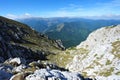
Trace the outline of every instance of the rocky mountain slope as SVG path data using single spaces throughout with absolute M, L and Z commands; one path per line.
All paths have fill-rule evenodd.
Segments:
M 94 77 L 98 80 L 119 80 L 120 78 L 120 25 L 113 25 L 115 26 L 104 27 L 93 32 L 89 35 L 87 39 L 75 48 L 67 51 L 70 52 L 68 53 L 75 54 L 73 60 L 65 67 L 67 68 L 71 71 L 76 72 L 81 72 L 85 76 Z
M 56 41 L 48 39 L 48 37 L 35 31 L 36 30 L 32 30 L 31 28 L 24 24 L 22 24 L 18 22 L 2 17 L 0 17 L 0 60 L 1 62 L 9 58 L 17 57 L 21 57 L 29 60 L 30 59 L 36 59 L 41 58 L 39 59 L 44 59 L 45 55 L 45 54 L 54 53 L 59 51 L 65 48 L 61 45 L 60 41 Z
M 53 54 L 59 54 L 64 48 L 61 43 L 61 41 L 57 41 L 51 40 L 46 36 L 37 32 L 36 31 L 31 29 L 30 27 L 26 25 L 0 16 L 0 80 L 92 80 L 89 78 L 84 78 L 80 73 L 76 73 L 68 71 L 68 70 L 58 66 L 57 65 L 52 63 L 53 62 L 46 61 L 48 55 Z
M 89 77 L 94 78 L 98 80 L 119 80 L 120 78 L 120 25 L 116 25 L 107 27 L 104 27 L 93 32 L 88 36 L 87 40 L 83 42 L 79 45 L 76 47 L 72 47 L 66 50 L 67 51 L 61 51 L 65 48 L 61 45 L 61 41 L 57 41 L 51 40 L 48 37 L 33 30 L 28 26 L 12 20 L 2 17 L 0 17 L 0 80 L 57 80 L 93 80 L 89 78 L 85 78 L 85 77 Z M 61 66 L 65 66 L 66 64 L 66 69 L 62 67 L 58 67 Z M 62 29 L 58 28 L 58 31 Z M 45 59 L 49 59 L 46 62 Z M 56 63 L 60 66 L 58 66 L 54 63 Z

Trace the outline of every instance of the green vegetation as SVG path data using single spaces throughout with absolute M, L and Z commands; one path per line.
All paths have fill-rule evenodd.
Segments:
M 110 65 L 112 62 L 109 60 L 107 60 L 106 65 Z
M 25 24 L 23 24 L 19 22 L 13 20 L 0 16 L 0 21 L 1 19 L 4 23 L 5 21 L 7 25 L 10 26 L 14 26 L 22 28 L 29 30 L 32 29 L 30 27 Z
M 116 27 L 114 26 L 109 26 L 104 28 L 109 29 Z
M 80 27 L 86 24 L 81 24 L 77 22 L 64 22 L 66 23 L 62 23 L 51 26 L 50 29 L 49 29 L 44 33 L 47 35 L 52 39 L 56 39 L 54 40 L 59 39 L 61 39 L 63 43 L 63 45 L 67 48 L 78 45 L 79 43 L 85 40 L 90 32 L 90 30 L 84 27 Z
M 98 57 L 96 57 L 96 59 L 100 59 L 105 55 L 102 55 L 98 56 L 96 55 L 98 54 L 94 55 Z
M 68 63 L 72 61 L 73 56 L 67 53 L 66 53 L 62 52 L 64 53 L 55 54 L 51 54 L 47 56 L 48 60 L 52 62 L 57 64 L 58 66 L 65 67 Z
M 55 41 L 50 39 L 46 36 L 43 34 L 39 33 L 36 31 L 32 29 L 28 26 L 19 22 L 9 19 L 5 18 L 0 16 L 0 27 L 5 26 L 7 27 L 7 29 L 1 28 L 1 31 L 6 32 L 5 34 L 11 38 L 10 41 L 11 44 L 15 44 L 23 46 L 28 48 L 29 50 L 29 48 L 36 52 L 37 51 L 41 51 L 47 53 L 47 54 L 52 53 L 59 53 L 62 49 L 62 48 L 58 46 L 58 45 Z
M 30 48 L 35 51 L 39 50 L 42 51 L 55 53 L 53 52 L 59 52 L 59 48 L 55 46 L 55 42 L 51 40 L 49 40 L 46 38 L 42 37 L 42 38 L 34 36 L 30 37 L 31 36 L 27 36 L 23 38 L 29 42 L 31 43 L 22 43 L 22 45 Z
M 95 67 L 91 64 L 92 65 L 90 65 L 84 69 L 91 69 Z
M 98 55 L 96 54 L 93 56 L 96 57 Z
M 47 56 L 48 60 L 55 63 L 60 66 L 63 67 L 64 67 L 74 59 L 72 58 L 76 55 L 83 55 L 84 53 L 84 55 L 81 59 L 85 58 L 88 52 L 88 50 L 82 48 L 78 49 L 77 49 L 73 47 L 71 48 L 70 48 L 65 51 L 63 51 L 58 54 L 51 54 Z
M 79 44 L 86 39 L 90 32 L 94 31 L 95 30 L 104 26 L 109 26 L 105 28 L 110 28 L 114 27 L 116 24 L 120 24 L 120 20 L 92 20 L 88 19 L 74 18 L 28 18 L 30 19 L 17 20 L 19 21 L 26 24 L 30 26 L 36 30 L 40 32 L 44 33 L 50 37 L 52 39 L 61 39 L 63 43 L 63 45 L 67 48 L 78 45 Z M 114 25 L 114 26 L 110 26 L 110 25 Z
M 116 74 L 115 72 L 116 75 L 120 75 L 120 71 L 119 70 Z
M 87 77 L 87 72 L 82 72 L 82 75 L 85 77 Z
M 69 50 L 77 50 L 76 47 L 71 47 L 69 48 L 67 49 Z
M 94 60 L 93 63 L 97 65 L 104 66 L 98 62 L 99 61 Z
M 112 46 L 113 48 L 111 52 L 115 55 L 116 58 L 117 56 L 120 60 L 120 41 L 116 41 L 112 43 Z
M 109 68 L 111 69 L 107 69 L 103 71 L 99 72 L 100 77 L 101 76 L 103 76 L 107 77 L 111 75 L 114 70 L 114 67 Z

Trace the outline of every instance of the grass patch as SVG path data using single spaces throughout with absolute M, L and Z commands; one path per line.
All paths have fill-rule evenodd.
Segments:
M 96 54 L 93 56 L 96 57 L 98 55 Z
M 110 26 L 104 28 L 106 29 L 110 29 L 115 27 L 117 25 L 114 25 Z
M 76 47 L 71 47 L 69 48 L 67 49 L 69 50 L 77 50 Z
M 82 72 L 82 75 L 85 77 L 87 77 L 87 72 Z
M 58 66 L 65 67 L 70 61 L 71 63 L 71 61 L 73 57 L 73 56 L 68 53 L 60 53 L 56 54 L 51 54 L 47 56 L 48 60 L 52 62 L 57 64 Z
M 120 71 L 119 70 L 116 74 L 115 72 L 116 75 L 120 75 Z
M 100 72 L 99 74 L 100 76 L 104 76 L 107 77 L 111 75 L 114 70 L 114 68 L 112 66 L 110 69 L 106 69 L 106 70 Z
M 47 56 L 48 60 L 55 63 L 60 66 L 63 67 L 64 67 L 73 60 L 73 58 L 75 55 L 87 55 L 88 51 L 88 50 L 81 48 L 82 49 L 71 50 L 73 49 L 68 49 L 65 51 L 61 51 L 60 53 L 56 54 L 51 54 Z M 84 57 L 85 56 L 83 56 L 83 57 Z
M 112 43 L 112 45 L 113 49 L 112 49 L 111 53 L 113 53 L 116 58 L 117 56 L 120 60 L 120 41 L 116 41 Z
M 109 60 L 107 60 L 106 65 L 110 65 L 112 62 Z

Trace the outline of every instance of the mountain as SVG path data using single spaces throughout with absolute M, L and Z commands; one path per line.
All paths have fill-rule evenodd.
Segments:
M 80 72 L 85 76 L 93 77 L 97 79 L 98 80 L 119 80 L 120 78 L 120 25 L 112 25 L 114 26 L 104 27 L 96 30 L 91 33 L 90 34 L 86 40 L 81 43 L 76 47 L 73 49 L 69 49 L 66 54 L 73 54 L 74 56 L 72 60 L 72 57 L 70 62 L 69 60 L 69 64 L 67 64 L 66 68 L 73 72 Z
M 52 39 L 57 40 L 58 39 L 62 40 L 63 45 L 67 48 L 70 47 L 75 46 L 81 42 L 82 41 L 84 41 L 90 32 L 90 30 L 84 27 L 82 27 L 80 23 L 76 22 L 63 22 L 65 23 L 61 23 L 53 26 L 48 29 L 45 33 L 47 35 Z
M 0 16 L 0 80 L 54 80 L 58 79 L 61 80 L 95 80 L 93 79 L 100 80 L 119 80 L 120 78 L 120 25 L 114 25 L 98 29 L 89 34 L 88 38 L 77 46 L 78 47 L 73 47 L 69 48 L 64 51 L 64 47 L 62 45 L 60 40 L 53 40 L 49 39 L 46 35 L 39 33 L 28 26 L 24 24 L 5 18 Z M 87 27 L 84 27 L 78 26 L 80 23 L 70 22 L 65 22 L 63 23 L 58 23 L 60 24 L 54 27 L 48 29 L 50 30 L 55 29 L 56 31 L 55 35 L 59 32 L 63 32 L 67 31 L 68 32 L 64 34 L 70 33 L 72 32 L 73 33 L 66 37 L 73 36 L 71 35 L 76 33 L 77 29 L 81 28 L 82 30 L 82 34 L 88 32 Z M 76 26 L 77 24 L 78 27 L 74 29 L 73 30 L 73 26 Z M 86 78 L 86 77 L 90 77 L 91 78 Z M 69 30 L 68 28 L 69 25 Z
M 65 47 L 67 48 L 78 45 L 81 42 L 86 39 L 90 32 L 94 31 L 95 30 L 104 26 L 108 26 L 113 25 L 120 24 L 120 20 L 94 20 L 90 19 L 76 18 L 62 17 L 64 18 L 59 17 L 53 18 L 39 18 L 35 17 L 35 18 L 18 19 L 16 20 L 18 21 L 26 24 L 30 26 L 34 29 L 41 33 L 45 34 L 52 39 L 56 40 L 60 39 Z
M 48 39 L 48 37 L 31 29 L 31 28 L 24 24 L 11 20 L 0 16 L 0 61 L 3 61 L 9 58 L 17 57 L 21 57 L 27 59 L 35 59 L 35 60 L 39 58 L 42 59 L 44 59 L 45 54 L 53 53 L 57 52 L 56 53 L 65 48 L 61 45 L 60 41 L 56 41 Z
M 41 18 L 27 18 L 25 19 L 17 19 L 17 21 L 21 22 L 30 26 L 37 31 L 42 32 L 43 32 L 48 28 L 51 23 L 50 24 L 49 20 Z
M 75 18 L 76 19 L 70 18 L 66 18 L 68 17 L 63 18 L 59 17 L 53 18 L 44 18 L 34 17 L 32 18 L 19 19 L 15 19 L 20 22 L 21 22 L 30 26 L 36 30 L 40 32 L 43 32 L 44 33 L 50 26 L 61 23 L 65 22 L 69 22 L 79 20 Z
M 62 45 L 60 39 L 59 41 L 55 41 L 50 39 L 46 36 L 42 34 L 37 32 L 38 31 L 33 30 L 28 26 L 24 24 L 8 19 L 0 16 L 0 80 L 91 80 L 93 79 L 83 77 L 80 73 L 77 73 L 71 72 L 66 69 L 62 67 L 57 66 L 55 63 L 49 62 L 49 59 L 47 59 L 47 56 L 51 54 L 55 55 L 59 54 L 63 52 L 64 48 Z

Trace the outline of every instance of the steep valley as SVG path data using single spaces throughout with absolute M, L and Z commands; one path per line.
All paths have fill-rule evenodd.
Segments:
M 36 31 L 26 25 L 10 19 L 5 18 L 0 16 L 0 80 L 119 80 L 120 78 L 120 25 L 115 25 L 103 27 L 94 31 L 90 33 L 86 40 L 81 43 L 75 47 L 71 47 L 65 50 L 65 49 L 60 40 L 53 40 L 48 37 L 47 36 Z M 59 27 L 58 29 L 57 27 L 57 31 L 61 31 L 63 27 Z

